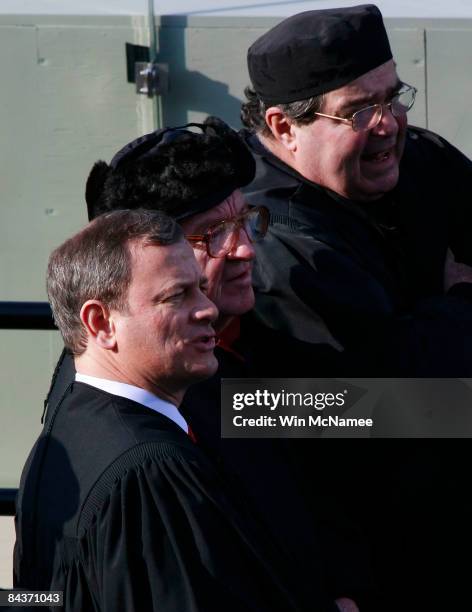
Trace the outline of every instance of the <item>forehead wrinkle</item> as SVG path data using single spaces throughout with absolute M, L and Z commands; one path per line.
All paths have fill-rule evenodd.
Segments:
M 214 224 L 221 220 L 228 218 L 228 214 L 224 217 L 224 212 L 220 212 L 223 207 L 223 205 L 227 205 L 227 200 L 224 201 L 208 211 L 195 215 L 194 221 L 195 225 L 191 233 L 203 233 L 209 226 Z M 202 217 L 199 220 L 198 217 Z
M 240 210 L 237 210 L 238 204 L 238 200 L 233 193 L 222 202 L 216 206 L 203 213 L 197 214 L 194 219 L 195 225 L 192 231 L 186 233 L 204 233 L 210 226 L 237 216 L 243 212 L 248 208 L 246 201 L 243 198 L 243 205 Z M 196 218 L 200 216 L 203 217 L 205 214 L 205 217 L 200 220 Z

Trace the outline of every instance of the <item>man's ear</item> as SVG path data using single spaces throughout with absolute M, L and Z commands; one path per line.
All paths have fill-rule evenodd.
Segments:
M 296 135 L 291 121 L 283 112 L 279 107 L 273 106 L 267 109 L 265 115 L 266 122 L 275 140 L 289 152 L 293 152 L 296 147 Z
M 98 300 L 87 300 L 83 305 L 80 312 L 80 317 L 89 337 L 89 341 L 93 342 L 100 347 L 109 350 L 115 349 L 116 345 L 115 325 L 109 311 L 108 307 Z

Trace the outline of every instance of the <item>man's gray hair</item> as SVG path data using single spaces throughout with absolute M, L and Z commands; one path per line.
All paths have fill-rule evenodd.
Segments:
M 49 259 L 47 274 L 47 291 L 55 322 L 63 337 L 65 345 L 76 355 L 83 353 L 86 347 L 87 335 L 80 319 L 80 309 L 87 300 L 94 299 L 100 301 L 109 308 L 123 312 L 127 307 L 127 296 L 132 274 L 130 243 L 136 241 L 159 246 L 174 244 L 183 238 L 183 231 L 172 219 L 160 212 L 140 209 L 114 211 L 98 217 L 83 229 L 54 250 Z
M 241 120 L 244 126 L 252 132 L 267 137 L 272 137 L 272 134 L 266 122 L 265 117 L 266 110 L 271 106 L 277 106 L 291 121 L 297 125 L 307 125 L 312 123 L 316 118 L 315 112 L 321 112 L 324 99 L 323 94 L 306 99 L 289 103 L 279 104 L 267 104 L 260 98 L 256 92 L 249 87 L 246 87 L 244 92 L 247 100 L 242 104 L 241 111 Z

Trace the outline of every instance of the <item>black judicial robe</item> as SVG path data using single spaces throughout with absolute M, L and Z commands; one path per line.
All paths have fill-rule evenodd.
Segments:
M 85 612 L 89 610 L 139 612 L 153 610 L 177 612 L 223 610 L 227 611 L 256 610 L 286 611 L 306 609 L 297 599 L 296 576 L 292 575 L 283 553 L 231 492 L 226 490 L 218 472 L 185 433 L 169 419 L 132 401 L 115 396 L 75 381 L 66 390 L 61 403 L 48 413 L 44 430 L 30 454 L 23 472 L 17 505 L 14 583 L 16 587 L 34 590 L 63 589 L 66 610 Z M 311 609 L 333 611 L 334 604 L 317 601 Z
M 239 342 L 235 341 L 230 351 L 218 347 L 215 351 L 219 364 L 219 371 L 213 377 L 190 387 L 179 410 L 197 435 L 198 445 L 218 468 L 227 486 L 231 487 L 231 492 L 262 527 L 276 547 L 283 550 L 284 567 L 283 574 L 287 577 L 292 573 L 297 581 L 296 592 L 301 605 L 312 611 L 324 610 L 326 599 L 330 602 L 339 597 L 350 597 L 360 604 L 364 612 L 377 609 L 367 549 L 363 537 L 356 526 L 341 512 L 342 505 L 335 504 L 331 495 L 325 496 L 319 485 L 325 477 L 326 467 L 322 466 L 315 476 L 298 463 L 298 457 L 288 439 L 221 439 L 220 381 L 223 376 L 244 378 L 253 375 L 255 366 L 251 355 L 241 356 Z M 53 412 L 75 377 L 74 359 L 64 350 L 56 367 L 47 400 L 49 414 Z M 319 494 L 313 500 L 311 491 L 306 491 L 306 478 Z M 263 336 L 261 342 L 269 342 L 270 338 Z

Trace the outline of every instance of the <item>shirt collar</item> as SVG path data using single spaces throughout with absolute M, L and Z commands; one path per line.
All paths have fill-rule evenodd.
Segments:
M 87 384 L 111 394 L 126 398 L 138 403 L 167 417 L 179 426 L 188 434 L 188 424 L 178 410 L 176 406 L 156 396 L 150 392 L 136 386 L 120 382 L 91 376 L 76 372 L 75 381 Z

